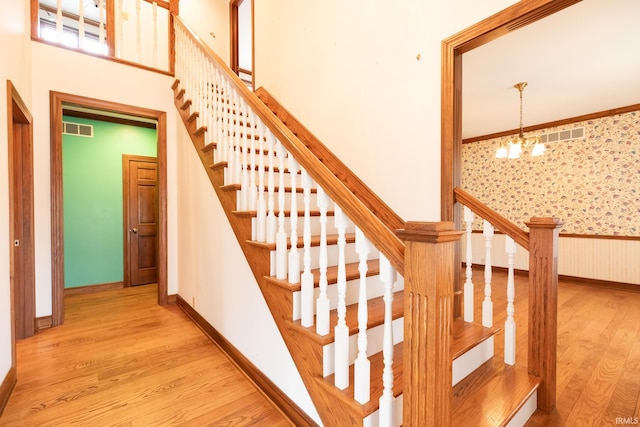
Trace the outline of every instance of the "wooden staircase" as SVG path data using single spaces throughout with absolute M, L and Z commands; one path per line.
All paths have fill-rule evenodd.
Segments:
M 334 386 L 334 375 L 330 360 L 338 314 L 335 307 L 331 310 L 329 334 L 319 335 L 314 327 L 302 327 L 299 312 L 301 285 L 274 276 L 274 268 L 276 244 L 256 241 L 255 211 L 239 209 L 239 192 L 243 187 L 238 184 L 225 184 L 225 170 L 228 166 L 227 162 L 213 162 L 217 141 L 205 141 L 206 128 L 197 124 L 199 115 L 177 79 L 173 87 L 176 106 L 237 238 L 269 308 L 325 426 L 377 425 L 378 402 L 383 393 L 384 354 L 379 344 L 370 343 L 370 398 L 364 405 L 354 400 L 354 367 L 351 363 L 349 386 L 342 390 Z M 530 415 L 532 402 L 535 411 L 535 393 L 540 381 L 527 373 L 526 367 L 510 367 L 493 357 L 493 337 L 499 330 L 456 319 L 452 324 L 452 354 L 455 385 L 451 393 L 453 413 L 450 425 L 498 426 L 507 425 L 512 419 L 517 426 L 525 421 L 518 419 L 520 408 Z M 324 164 L 333 168 L 336 179 L 352 183 L 356 180 L 344 166 L 265 91 L 259 89 L 258 94 L 265 104 Z M 393 396 L 397 399 L 403 395 L 403 345 L 401 339 L 405 302 L 401 282 L 393 294 L 392 312 L 391 316 L 400 339 L 393 344 Z M 373 289 L 367 302 L 368 308 L 367 330 L 371 336 L 385 324 L 385 304 L 381 289 Z M 346 307 L 346 321 L 353 341 L 359 331 L 357 298 L 351 296 Z M 345 266 L 346 281 L 357 281 L 360 277 L 360 263 L 353 257 Z M 235 114 L 233 121 L 242 134 L 255 138 L 255 132 L 247 129 L 243 115 L 229 106 L 229 112 Z M 367 262 L 366 276 L 375 278 L 380 272 L 380 260 L 370 258 Z M 334 288 L 338 280 L 338 266 L 329 264 L 326 275 L 329 288 Z M 330 251 L 338 245 L 339 235 L 327 234 L 326 241 Z M 355 245 L 355 234 L 351 223 L 345 237 L 345 245 Z M 395 406 L 395 425 L 402 425 L 401 412 L 402 404 L 399 399 Z M 320 278 L 320 266 L 312 269 L 314 287 L 318 289 Z M 296 194 L 292 194 L 292 187 L 285 185 L 286 198 L 296 197 L 302 190 L 296 187 Z M 311 247 L 320 247 L 321 238 L 317 233 L 311 237 Z M 365 191 L 358 185 L 351 192 L 358 197 Z M 303 233 L 298 233 L 298 248 L 303 246 Z M 318 210 L 311 213 L 314 218 L 321 217 Z M 334 211 L 328 211 L 327 216 L 332 218 Z M 440 420 L 442 426 L 449 423 L 445 420 Z M 256 155 L 268 155 L 260 150 Z M 291 212 L 285 211 L 288 221 Z M 311 193 L 317 197 L 315 187 Z

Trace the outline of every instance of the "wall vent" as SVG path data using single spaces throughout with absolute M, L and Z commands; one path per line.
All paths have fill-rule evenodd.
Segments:
M 562 130 L 548 133 L 540 135 L 541 141 L 543 143 L 548 143 L 565 141 L 575 139 L 584 139 L 584 127 L 575 128 L 566 130 Z
M 93 125 L 80 124 L 68 122 L 63 122 L 63 134 L 80 136 L 87 137 L 93 137 Z

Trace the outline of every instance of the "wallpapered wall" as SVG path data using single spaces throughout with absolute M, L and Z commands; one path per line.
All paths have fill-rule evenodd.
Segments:
M 596 235 L 640 236 L 640 110 L 627 113 L 541 130 L 537 134 L 579 127 L 585 127 L 585 138 L 550 143 L 546 144 L 546 151 L 543 157 L 531 157 L 528 150 L 518 159 L 495 159 L 495 152 L 500 143 L 508 141 L 509 137 L 463 144 L 462 153 L 462 188 L 510 220 L 526 229 L 524 223 L 534 216 L 556 216 L 565 222 L 561 233 Z M 482 229 L 477 221 L 473 228 Z

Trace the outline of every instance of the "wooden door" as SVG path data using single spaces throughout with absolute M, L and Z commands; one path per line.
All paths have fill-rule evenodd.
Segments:
M 8 123 L 8 142 L 9 146 L 8 161 L 9 168 L 10 238 L 10 279 L 13 296 L 14 332 L 15 339 L 22 339 L 34 335 L 36 331 L 35 293 L 34 211 L 33 152 L 32 118 L 28 110 L 12 84 L 8 81 L 7 88 L 9 100 Z
M 124 286 L 132 286 L 153 283 L 157 282 L 158 214 L 157 169 L 157 158 L 139 156 L 123 155 L 124 254 Z

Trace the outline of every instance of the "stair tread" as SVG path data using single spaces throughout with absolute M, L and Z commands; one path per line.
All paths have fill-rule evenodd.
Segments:
M 453 326 L 453 334 L 452 357 L 454 360 L 475 346 L 499 332 L 501 328 L 488 328 L 476 323 L 466 322 L 461 319 L 455 319 Z
M 272 251 L 276 249 L 276 243 L 271 243 L 261 242 L 253 240 L 248 240 L 247 243 L 257 247 Z M 330 234 L 326 236 L 328 246 L 337 244 L 338 234 Z M 320 244 L 320 235 L 311 236 L 311 247 L 318 247 Z M 355 233 L 346 233 L 345 236 L 346 243 L 355 243 Z M 304 237 L 299 235 L 297 241 L 297 246 L 301 252 L 303 251 Z M 286 247 L 290 249 L 291 245 L 289 240 Z
M 278 279 L 274 276 L 265 276 L 265 279 L 270 283 L 290 290 L 293 292 L 301 290 L 301 283 L 292 284 L 286 279 Z M 360 273 L 358 269 L 359 262 L 345 264 L 346 281 L 358 279 L 360 277 Z M 367 260 L 367 277 L 378 275 L 380 268 L 378 259 Z M 336 284 L 338 277 L 338 266 L 328 266 L 326 274 L 328 285 Z M 314 287 L 318 287 L 320 278 L 320 268 L 311 269 L 314 282 Z
M 241 184 L 228 184 L 220 187 L 222 191 L 228 192 L 233 191 L 240 191 L 242 186 Z M 284 189 L 285 193 L 292 193 L 292 186 L 285 186 Z M 298 186 L 296 188 L 296 193 L 303 193 L 304 189 Z M 317 193 L 317 189 L 312 187 L 310 193 Z M 274 190 L 276 193 L 279 192 L 279 186 L 274 186 Z M 265 185 L 264 188 L 265 192 L 268 191 L 268 186 Z
M 357 411 L 360 411 L 363 418 L 374 412 L 378 409 L 379 401 L 383 391 L 382 374 L 384 366 L 382 352 L 369 356 L 371 377 L 370 388 L 370 400 L 364 404 L 360 404 L 353 399 L 354 391 L 353 383 L 354 371 L 354 365 L 350 365 L 350 382 L 348 387 L 343 390 L 338 389 L 334 385 L 334 374 L 326 377 L 317 379 L 321 386 L 331 392 L 333 396 L 338 396 Z M 394 345 L 393 351 L 394 355 L 392 365 L 394 377 L 393 388 L 393 395 L 396 397 L 402 394 L 403 378 L 403 344 L 399 343 Z
M 247 211 L 231 211 L 234 215 L 242 217 L 257 217 L 257 211 L 253 210 Z M 310 210 L 310 216 L 315 217 L 320 216 L 320 210 Z M 304 211 L 299 209 L 298 214 L 298 219 L 304 217 Z M 330 217 L 334 215 L 334 211 L 328 209 L 327 216 Z M 289 210 L 285 210 L 284 213 L 286 217 L 290 217 L 291 211 Z M 276 218 L 280 212 L 275 211 Z
M 513 417 L 540 384 L 540 379 L 528 373 L 526 366 L 519 365 L 511 366 L 504 364 L 499 358 L 495 357 L 485 363 L 456 385 L 453 389 L 452 425 L 497 426 L 506 425 Z

